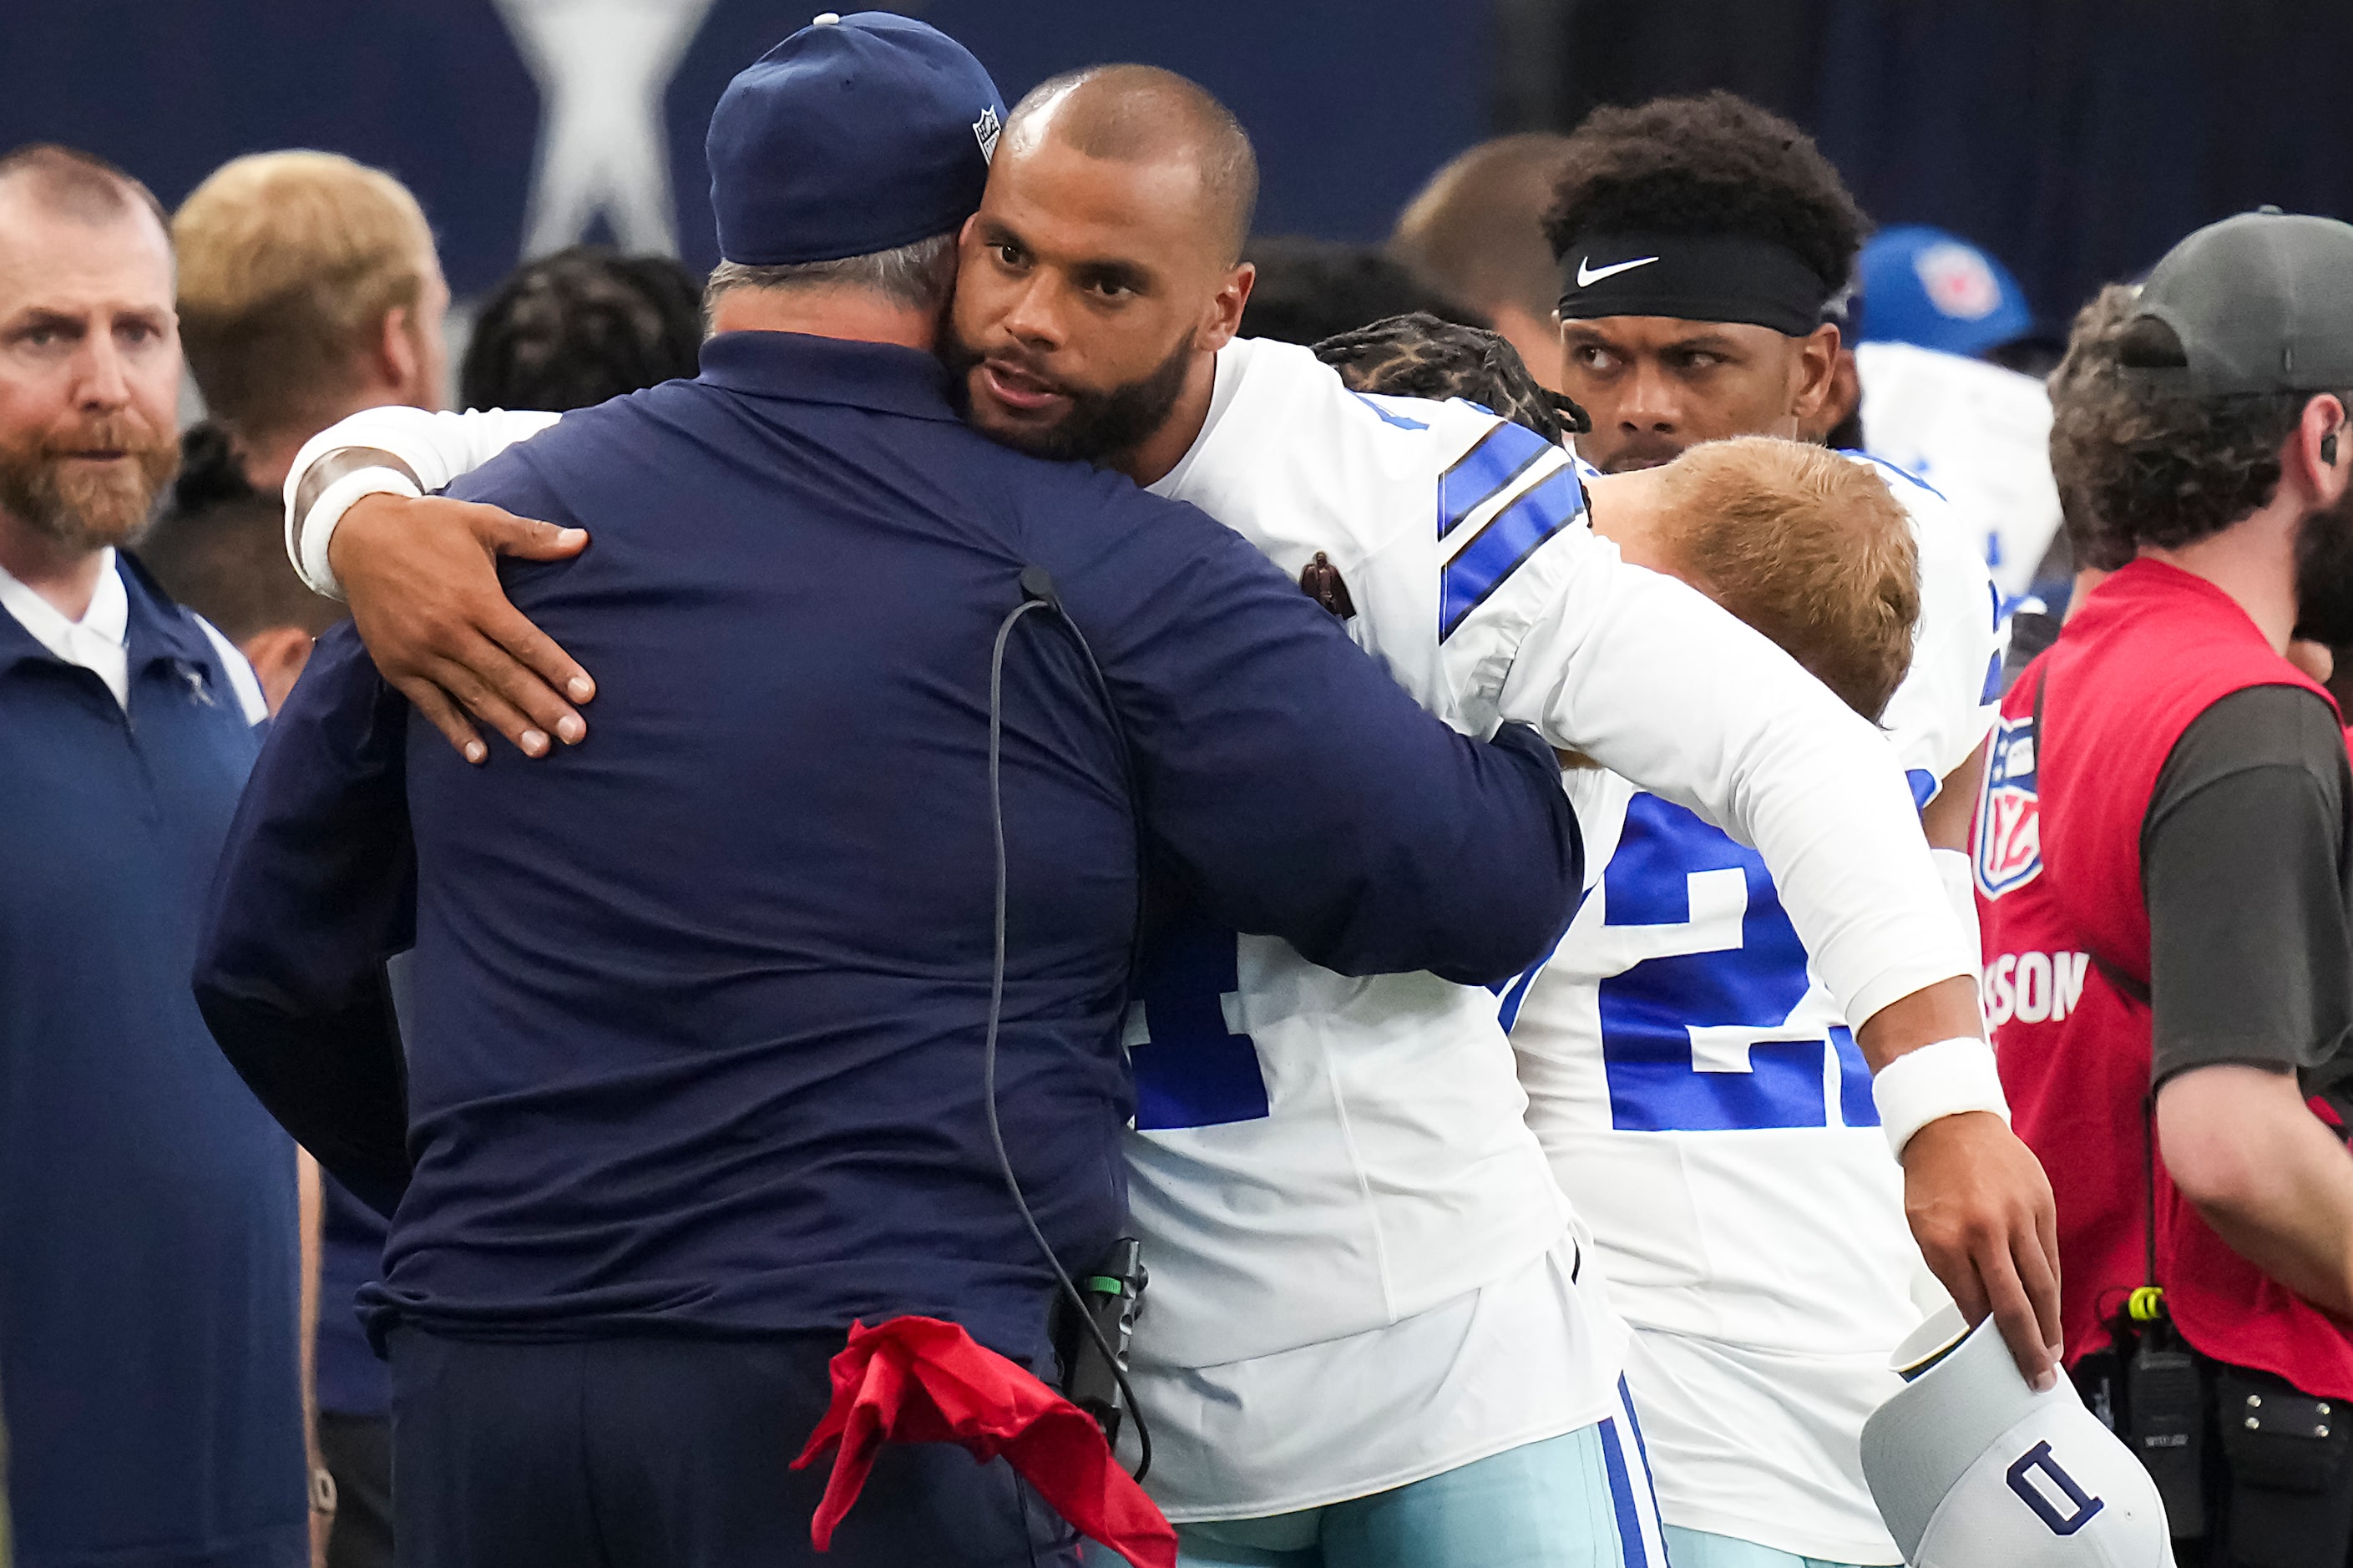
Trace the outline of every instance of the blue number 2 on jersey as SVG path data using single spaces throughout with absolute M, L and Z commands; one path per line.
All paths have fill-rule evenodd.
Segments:
M 1629 806 L 1623 837 L 1604 874 L 1607 926 L 1685 926 L 1693 921 L 1692 886 L 1695 873 L 1737 869 L 1745 877 L 1746 897 L 1738 948 L 1648 959 L 1599 983 L 1599 1024 L 1615 1128 L 1636 1131 L 1694 1131 L 1878 1125 L 1868 1069 L 1847 1027 L 1794 1029 L 1788 1037 L 1772 1037 L 1810 989 L 1806 955 L 1759 857 L 1679 805 L 1639 793 Z M 1747 1047 L 1748 1070 L 1700 1070 L 1694 1063 L 1692 1028 L 1712 1026 L 1764 1034 Z M 1825 1051 L 1835 1051 L 1839 1073 L 1839 1121 L 1829 1114 Z
M 1141 1030 L 1132 1022 L 1129 1034 L 1137 1095 L 1136 1127 L 1142 1131 L 1184 1129 L 1261 1119 L 1270 1115 L 1269 1099 L 1254 1041 L 1229 1023 L 1227 1007 L 1239 990 L 1238 935 L 1190 917 L 1156 934 L 1143 960 L 1135 1006 L 1141 1011 Z

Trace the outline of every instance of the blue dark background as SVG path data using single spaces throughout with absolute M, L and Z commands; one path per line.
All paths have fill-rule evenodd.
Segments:
M 1262 230 L 1377 239 L 1419 182 L 1461 146 L 1500 130 L 1570 127 L 1595 104 L 1719 85 L 1745 92 L 1814 131 L 1880 222 L 1935 222 L 1977 238 L 2013 266 L 2045 321 L 2059 322 L 2104 279 L 2138 271 L 2196 224 L 2263 202 L 2343 215 L 2353 203 L 2353 33 L 2345 6 L 2301 0 L 927 0 L 905 5 L 968 43 L 1012 99 L 1051 71 L 1102 59 L 1141 58 L 1192 74 L 1230 102 L 1258 141 L 1266 169 Z M 0 143 L 59 139 L 100 151 L 142 175 L 170 203 L 229 155 L 287 145 L 326 146 L 394 170 L 425 200 L 459 293 L 482 290 L 516 261 L 540 111 L 534 84 L 490 0 L 0 0 Z M 716 0 L 667 91 L 681 247 L 691 262 L 712 259 L 701 128 L 728 77 L 807 18 L 822 0 Z
M 534 83 L 491 0 L 0 0 L 0 149 L 28 140 L 67 141 L 118 161 L 173 205 L 213 168 L 239 153 L 298 145 L 325 147 L 389 169 L 417 191 L 436 227 L 453 287 L 461 295 L 489 288 L 517 260 L 540 112 Z M 1054 71 L 1107 59 L 1144 59 L 1191 75 L 1231 103 L 1258 141 L 1265 165 L 1264 228 L 1376 239 L 1419 183 L 1454 152 L 1484 134 L 1486 72 L 1492 51 L 1484 5 L 1318 4 L 1287 5 L 1241 0 L 1140 4 L 1082 0 L 936 0 L 892 7 L 921 16 L 964 41 L 989 68 L 1009 101 Z M 716 0 L 673 79 L 666 100 L 681 252 L 700 267 L 715 259 L 702 132 L 729 78 L 819 9 L 823 0 Z

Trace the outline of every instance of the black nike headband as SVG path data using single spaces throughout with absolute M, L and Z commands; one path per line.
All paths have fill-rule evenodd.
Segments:
M 1562 292 L 1557 310 L 1563 321 L 1627 315 L 1757 324 L 1795 338 L 1810 334 L 1820 325 L 1833 289 L 1791 250 L 1771 241 L 1732 236 L 1591 234 L 1580 237 L 1561 258 Z

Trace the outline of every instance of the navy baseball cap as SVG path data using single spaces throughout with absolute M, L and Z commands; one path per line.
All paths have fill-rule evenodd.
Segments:
M 923 23 L 883 11 L 842 16 L 828 13 L 778 45 L 733 80 L 713 112 L 706 142 L 720 252 L 727 261 L 754 267 L 800 264 L 872 254 L 956 229 L 977 208 L 1006 110 L 988 72 L 961 45 Z
M 1862 302 L 1862 341 L 1896 341 L 1970 357 L 2028 335 L 2034 327 L 2033 315 L 2015 278 L 1998 259 L 1957 236 L 1926 226 L 1900 226 L 1878 232 L 1863 247 L 1857 266 Z

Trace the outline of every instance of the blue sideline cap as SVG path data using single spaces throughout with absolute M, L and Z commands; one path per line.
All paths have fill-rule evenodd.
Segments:
M 1862 298 L 1862 341 L 1896 341 L 1972 357 L 2028 334 L 2033 328 L 2033 317 L 2017 280 L 2000 261 L 1957 236 L 1926 226 L 1902 226 L 1880 231 L 1862 247 L 1858 267 Z
M 720 253 L 726 260 L 753 267 L 808 263 L 871 254 L 956 229 L 977 208 L 1005 113 L 1004 102 L 987 72 L 964 47 L 925 24 L 883 11 L 842 16 L 828 13 L 788 37 L 733 79 L 713 112 L 706 142 Z

